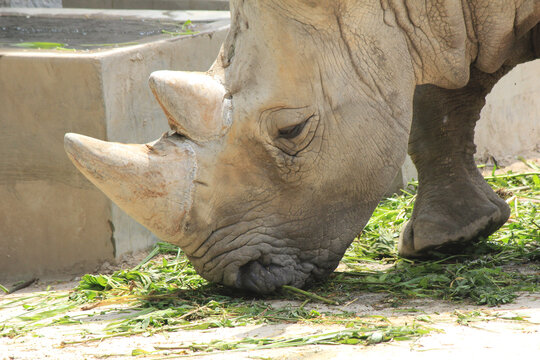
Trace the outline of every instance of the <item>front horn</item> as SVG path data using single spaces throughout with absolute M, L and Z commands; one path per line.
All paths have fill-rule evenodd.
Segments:
M 64 139 L 64 147 L 70 159 L 81 172 L 123 210 L 163 240 L 177 244 L 182 233 L 186 215 L 191 211 L 193 183 L 197 167 L 195 153 L 190 145 L 177 136 L 163 135 L 160 139 L 148 144 L 124 144 L 102 141 L 78 134 L 68 133 Z

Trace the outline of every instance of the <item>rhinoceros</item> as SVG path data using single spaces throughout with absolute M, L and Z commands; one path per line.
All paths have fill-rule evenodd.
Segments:
M 265 294 L 286 284 L 301 287 L 323 278 L 335 269 L 351 241 L 361 231 L 402 164 L 408 151 L 419 173 L 419 189 L 412 217 L 401 234 L 398 249 L 402 257 L 424 256 L 434 249 L 460 249 L 463 245 L 496 231 L 509 217 L 509 207 L 487 185 L 475 166 L 473 132 L 485 97 L 497 80 L 515 65 L 540 55 L 540 0 L 445 0 L 441 1 L 381 0 L 232 0 L 230 32 L 213 66 L 206 72 L 158 71 L 150 75 L 150 86 L 167 117 L 171 130 L 152 143 L 137 145 L 106 142 L 75 134 L 65 134 L 65 149 L 76 167 L 122 209 L 165 241 L 181 246 L 199 274 L 210 281 Z

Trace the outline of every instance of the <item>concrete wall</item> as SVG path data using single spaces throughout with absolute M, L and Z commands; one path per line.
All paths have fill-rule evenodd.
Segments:
M 24 278 L 30 276 L 38 276 L 51 270 L 62 272 L 76 272 L 91 268 L 101 259 L 113 259 L 110 224 L 111 212 L 107 199 L 75 171 L 65 156 L 62 141 L 65 131 L 77 131 L 101 138 L 106 137 L 105 110 L 101 97 L 100 62 L 96 59 L 87 58 L 74 61 L 65 57 L 54 57 L 38 54 L 15 56 L 0 54 L 0 154 L 0 277 Z
M 66 132 L 75 132 L 106 140 L 141 143 L 157 138 L 168 129 L 166 118 L 148 88 L 147 79 L 152 71 L 165 69 L 206 71 L 214 60 L 228 30 L 225 24 L 212 33 L 152 42 L 141 45 L 105 51 L 83 52 L 56 52 L 21 50 L 0 50 L 0 196 L 0 283 L 4 279 L 16 280 L 36 276 L 53 276 L 75 274 L 92 270 L 105 260 L 112 260 L 130 252 L 148 248 L 156 239 L 152 234 L 122 212 L 78 172 L 68 159 L 63 148 L 63 137 Z

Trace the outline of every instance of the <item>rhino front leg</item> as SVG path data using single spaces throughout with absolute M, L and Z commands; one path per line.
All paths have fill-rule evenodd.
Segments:
M 400 256 L 411 257 L 425 256 L 430 250 L 449 251 L 458 251 L 463 244 L 488 236 L 505 223 L 511 213 L 509 207 L 490 187 L 484 180 L 477 168 L 473 158 L 476 148 L 474 144 L 474 126 L 485 103 L 485 98 L 499 78 L 512 68 L 506 65 L 494 74 L 483 73 L 472 66 L 471 71 L 471 79 L 465 88 L 451 90 L 429 85 L 417 86 L 414 99 L 414 115 L 408 151 L 418 171 L 419 177 L 418 193 L 411 219 L 402 232 L 399 243 Z

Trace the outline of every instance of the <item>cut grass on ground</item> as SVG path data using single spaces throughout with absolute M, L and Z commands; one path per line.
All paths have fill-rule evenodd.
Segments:
M 65 342 L 63 346 L 102 340 L 106 338 L 156 332 L 244 326 L 249 324 L 306 323 L 338 326 L 340 330 L 293 338 L 251 339 L 183 345 L 175 349 L 156 349 L 155 356 L 166 350 L 168 354 L 198 353 L 212 351 L 234 351 L 319 344 L 369 344 L 418 337 L 435 330 L 426 326 L 426 321 L 416 321 L 406 324 L 394 324 L 383 317 L 361 316 L 341 310 L 338 304 L 353 302 L 360 292 L 374 292 L 384 294 L 387 306 L 396 306 L 416 298 L 430 298 L 492 306 L 513 301 L 521 291 L 539 291 L 540 229 L 538 218 L 540 198 L 540 168 L 531 173 L 491 176 L 486 179 L 493 188 L 505 197 L 512 209 L 511 219 L 495 235 L 468 248 L 467 255 L 443 256 L 431 261 L 410 261 L 397 257 L 396 242 L 401 228 L 411 213 L 417 185 L 412 184 L 401 194 L 382 201 L 362 234 L 349 249 L 342 261 L 344 270 L 336 272 L 325 282 L 304 291 L 286 286 L 280 293 L 265 297 L 257 297 L 209 283 L 198 275 L 179 248 L 160 242 L 144 261 L 134 268 L 117 271 L 111 275 L 84 275 L 78 286 L 68 295 L 49 292 L 0 302 L 0 309 L 24 307 L 25 313 L 6 320 L 0 326 L 0 336 L 16 337 L 46 326 L 81 323 L 89 317 L 122 311 L 127 312 L 118 319 L 109 322 L 103 332 L 79 341 Z M 294 299 L 302 301 L 302 305 L 273 306 L 268 302 L 274 299 Z M 329 311 L 321 312 L 305 307 L 310 302 L 325 302 Z M 457 321 L 470 322 L 476 315 L 457 313 Z M 69 311 L 80 308 L 83 312 L 76 315 L 66 315 Z M 134 355 L 148 355 L 144 350 L 134 349 Z

